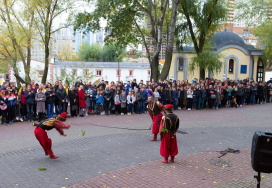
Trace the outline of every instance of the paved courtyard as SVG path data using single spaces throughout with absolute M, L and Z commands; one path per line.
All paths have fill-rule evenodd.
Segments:
M 179 153 L 175 163 L 163 164 L 159 152 L 160 142 L 149 142 L 152 137 L 150 129 L 151 119 L 147 114 L 127 116 L 92 116 L 67 119 L 72 122 L 72 127 L 66 131 L 67 137 L 60 136 L 56 130 L 49 131 L 48 135 L 53 141 L 53 151 L 60 158 L 52 160 L 45 156 L 43 151 L 33 133 L 34 128 L 28 123 L 17 123 L 8 126 L 0 125 L 0 188 L 25 187 L 33 188 L 46 187 L 113 187 L 140 187 L 221 187 L 236 187 L 247 188 L 256 187 L 256 180 L 252 177 L 257 173 L 252 170 L 250 162 L 250 150 L 253 133 L 257 130 L 272 132 L 271 120 L 272 104 L 248 106 L 242 108 L 229 108 L 217 110 L 186 111 L 180 110 L 176 112 L 181 121 L 180 129 L 182 134 L 177 134 Z M 225 162 L 221 165 L 213 162 L 220 156 L 219 151 L 229 148 L 240 149 L 240 154 L 233 154 L 229 153 L 221 158 Z M 272 187 L 272 176 L 268 174 L 262 174 L 262 187 Z M 46 171 L 39 171 L 38 168 L 46 168 Z M 81 135 L 84 129 L 85 135 Z

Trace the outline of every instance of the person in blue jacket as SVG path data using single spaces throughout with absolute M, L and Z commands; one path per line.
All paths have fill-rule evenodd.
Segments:
M 143 86 L 140 91 L 141 98 L 140 103 L 140 113 L 139 111 L 140 115 L 142 113 L 146 113 L 146 102 L 148 99 L 147 93 L 145 89 L 144 88 Z
M 172 97 L 174 109 L 174 111 L 178 109 L 177 105 L 179 96 L 178 97 L 179 94 L 176 88 L 177 87 L 174 87 L 172 93 Z
M 35 98 L 36 92 L 33 90 L 31 90 L 31 86 L 28 86 L 27 89 L 26 93 L 25 91 L 25 96 L 27 104 L 26 103 L 27 107 L 28 121 L 29 123 L 30 121 L 33 122 L 33 112 L 34 114 L 33 110 L 35 102 Z
M 96 108 L 95 106 L 96 110 L 96 114 L 99 115 L 100 115 L 101 109 L 103 102 L 103 97 L 102 93 L 104 92 L 100 91 L 97 91 L 96 100 Z
M 195 86 L 193 89 L 193 105 L 192 109 L 195 110 L 196 110 L 196 108 L 198 105 L 200 95 L 199 92 Z

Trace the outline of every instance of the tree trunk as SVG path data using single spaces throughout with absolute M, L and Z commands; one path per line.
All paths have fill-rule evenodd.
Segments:
M 151 75 L 150 82 L 153 78 L 156 82 L 158 80 L 159 74 L 159 68 L 158 70 L 159 62 L 159 55 L 156 56 L 152 58 L 152 62 L 150 63 L 151 67 Z
M 169 37 L 167 42 L 165 58 L 165 62 L 161 73 L 159 77 L 160 79 L 165 80 L 167 77 L 168 76 L 171 65 L 173 53 L 174 38 L 176 25 L 177 12 L 178 6 L 180 2 L 180 0 L 172 0 L 172 10 L 170 24 L 170 29 L 168 35 Z
M 45 84 L 47 79 L 49 64 L 49 45 L 47 42 L 45 45 L 45 62 L 44 71 L 42 79 L 42 83 Z
M 205 78 L 205 69 L 201 69 L 200 72 L 200 81 L 201 79 L 204 80 Z

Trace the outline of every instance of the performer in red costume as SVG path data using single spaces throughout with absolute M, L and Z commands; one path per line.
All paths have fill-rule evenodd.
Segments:
M 38 124 L 35 124 L 34 122 L 33 126 L 36 126 L 34 133 L 41 146 L 43 147 L 45 154 L 45 155 L 49 155 L 50 159 L 55 159 L 59 157 L 55 155 L 54 154 L 51 148 L 52 146 L 52 142 L 50 138 L 49 139 L 46 131 L 48 131 L 54 128 L 62 135 L 64 136 L 68 136 L 64 133 L 63 129 L 69 129 L 71 125 L 70 121 L 68 125 L 66 125 L 62 122 L 65 122 L 67 117 L 67 113 L 63 112 L 65 113 L 62 113 L 55 118 L 51 118 L 43 121 Z
M 173 114 L 173 105 L 171 104 L 169 104 L 165 106 L 166 114 L 167 115 L 163 116 L 160 124 L 159 132 L 161 136 L 161 140 L 160 153 L 163 158 L 164 156 L 164 160 L 161 162 L 168 163 L 168 159 L 170 155 L 171 157 L 170 162 L 173 162 L 174 164 L 174 159 L 175 157 L 178 153 L 178 149 L 176 137 L 176 133 L 179 127 L 179 119 L 177 115 Z
M 152 128 L 152 132 L 154 135 L 152 139 L 149 141 L 156 141 L 157 139 L 157 135 L 159 132 L 159 128 L 161 120 L 163 115 L 162 115 L 161 111 L 164 111 L 164 113 L 166 113 L 162 104 L 158 101 L 154 101 L 154 100 L 153 96 L 149 96 L 148 99 L 148 103 L 147 108 L 150 116 L 153 122 Z

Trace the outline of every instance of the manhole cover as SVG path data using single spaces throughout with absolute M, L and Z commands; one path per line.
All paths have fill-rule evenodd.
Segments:
M 210 162 L 211 165 L 222 167 L 231 167 L 231 162 L 230 161 L 226 161 L 221 159 L 211 159 Z

